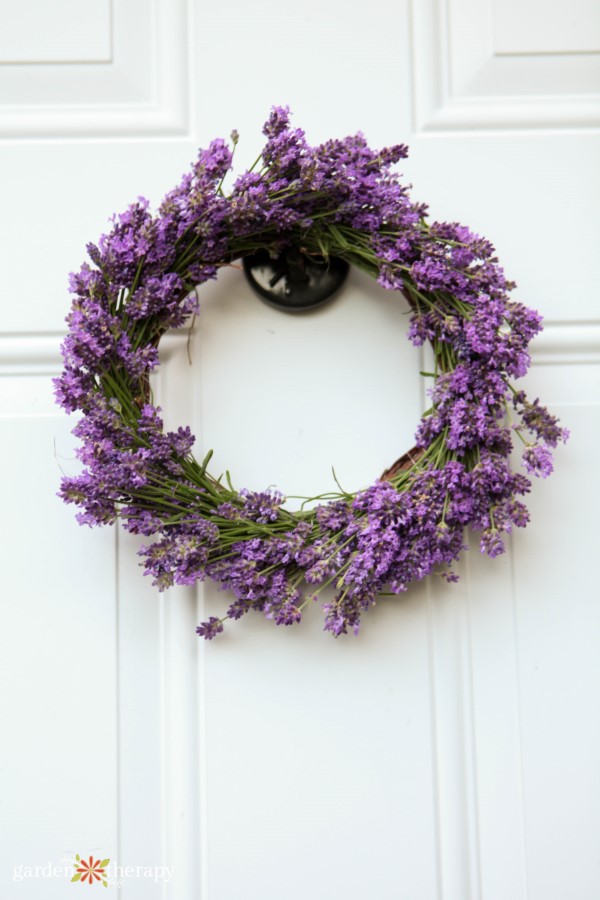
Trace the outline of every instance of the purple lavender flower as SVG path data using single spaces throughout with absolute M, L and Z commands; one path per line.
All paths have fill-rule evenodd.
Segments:
M 495 558 L 505 552 L 505 548 L 503 540 L 497 530 L 493 528 L 483 529 L 481 533 L 481 540 L 480 544 L 482 552 L 484 552 L 491 558 Z
M 523 455 L 523 463 L 527 471 L 537 476 L 544 478 L 551 474 L 553 470 L 552 456 L 546 448 L 539 445 L 525 448 Z
M 196 633 L 208 640 L 212 640 L 216 635 L 223 632 L 223 625 L 221 620 L 212 616 L 205 622 L 200 624 L 196 629 Z

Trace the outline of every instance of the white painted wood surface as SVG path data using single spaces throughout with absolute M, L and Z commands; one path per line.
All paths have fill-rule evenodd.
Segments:
M 594 564 L 597 555 L 600 325 L 598 313 L 600 12 L 596 4 L 449 0 L 375 1 L 366 9 L 333 0 L 287 8 L 272 0 L 202 4 L 189 0 L 120 0 L 92 5 L 56 0 L 53 27 L 44 27 L 45 5 L 2 1 L 0 52 L 1 269 L 0 420 L 3 473 L 2 695 L 0 897 L 53 900 L 82 890 L 61 877 L 16 877 L 75 853 L 111 858 L 119 866 L 175 867 L 171 880 L 129 876 L 115 894 L 126 900 L 509 900 L 596 900 L 600 893 L 600 719 L 598 700 L 600 618 Z M 66 278 L 113 213 L 142 193 L 157 202 L 207 141 L 236 127 L 242 135 L 238 165 L 250 164 L 260 145 L 260 126 L 272 103 L 289 103 L 313 142 L 362 129 L 374 145 L 406 140 L 412 149 L 404 168 L 416 198 L 430 201 L 432 217 L 463 221 L 493 240 L 521 299 L 545 313 L 546 330 L 536 343 L 527 387 L 555 409 L 573 433 L 549 482 L 533 485 L 530 528 L 513 536 L 507 556 L 490 562 L 473 550 L 462 563 L 460 585 L 420 584 L 398 601 L 384 600 L 366 619 L 360 637 L 335 640 L 322 632 L 317 609 L 299 628 L 280 630 L 257 618 L 232 626 L 220 640 L 204 646 L 193 633 L 198 618 L 222 610 L 223 598 L 210 586 L 158 596 L 140 574 L 133 537 L 81 529 L 55 496 L 61 469 L 73 470 L 71 424 L 53 405 L 49 377 L 59 371 L 58 347 L 68 306 Z M 202 290 L 203 308 L 187 355 L 185 334 L 166 339 L 157 390 L 170 424 L 191 423 L 201 454 L 210 447 L 237 484 L 301 494 L 331 488 L 331 466 L 349 489 L 369 482 L 408 446 L 424 401 L 420 354 L 406 342 L 403 304 L 355 272 L 337 302 L 317 314 L 294 320 L 263 306 L 233 269 Z

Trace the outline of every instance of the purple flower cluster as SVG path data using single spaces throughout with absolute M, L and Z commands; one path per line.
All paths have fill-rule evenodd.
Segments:
M 528 371 L 528 344 L 541 328 L 540 315 L 509 298 L 510 289 L 489 242 L 456 223 L 426 223 L 426 206 L 414 202 L 392 166 L 408 154 L 404 145 L 373 151 L 361 134 L 311 147 L 300 129 L 291 128 L 287 109 L 274 108 L 266 124 L 262 166 L 238 177 L 229 196 L 220 187 L 232 164 L 232 152 L 223 140 L 213 141 L 153 215 L 143 197 L 114 219 L 110 232 L 88 248 L 90 261 L 69 279 L 73 300 L 63 347 L 64 371 L 55 383 L 58 404 L 81 415 L 75 429 L 83 472 L 63 479 L 60 496 L 79 507 L 78 521 L 92 526 L 120 519 L 127 531 L 153 538 L 142 550 L 145 569 L 159 590 L 211 577 L 231 594 L 224 617 L 212 617 L 196 630 L 210 640 L 222 631 L 224 619 L 237 619 L 254 609 L 278 624 L 293 625 L 327 585 L 333 586 L 333 598 L 324 603 L 325 629 L 335 635 L 358 630 L 360 619 L 382 593 L 400 593 L 435 570 L 449 581 L 457 579 L 450 567 L 464 549 L 464 527 L 480 531 L 482 551 L 493 557 L 504 551 L 502 535 L 529 520 L 520 497 L 530 489 L 529 479 L 509 465 L 515 435 L 523 442 L 522 462 L 527 472 L 545 477 L 552 471 L 551 450 L 569 434 L 537 399 L 532 403 L 508 381 Z M 197 288 L 233 260 L 262 247 L 275 255 L 289 245 L 320 256 L 337 255 L 367 271 L 388 289 L 402 291 L 411 305 L 410 338 L 414 344 L 430 343 L 436 360 L 430 407 L 419 424 L 413 465 L 355 495 L 344 495 L 309 512 L 290 513 L 278 492 L 237 491 L 214 480 L 192 454 L 194 439 L 188 427 L 165 433 L 159 409 L 151 403 L 148 377 L 158 364 L 158 344 L 166 329 L 180 327 L 198 308 Z

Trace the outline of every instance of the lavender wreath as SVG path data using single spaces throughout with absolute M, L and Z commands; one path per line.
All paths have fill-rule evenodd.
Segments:
M 196 632 L 209 640 L 223 630 L 223 622 L 256 609 L 278 624 L 292 625 L 327 585 L 335 585 L 336 595 L 323 604 L 326 630 L 336 636 L 359 627 L 360 618 L 382 594 L 397 594 L 435 570 L 448 581 L 458 580 L 450 565 L 463 552 L 465 526 L 479 530 L 481 550 L 494 558 L 504 551 L 502 535 L 528 522 L 528 511 L 518 498 L 530 490 L 530 479 L 510 467 L 514 436 L 523 443 L 522 461 L 527 472 L 546 477 L 552 470 L 550 449 L 569 436 L 547 409 L 511 384 L 529 368 L 528 342 L 541 330 L 540 314 L 508 298 L 514 285 L 506 281 L 490 243 L 460 224 L 426 222 L 426 206 L 414 203 L 391 167 L 408 153 L 404 144 L 373 152 L 361 134 L 309 147 L 302 130 L 290 127 L 289 110 L 275 107 L 264 127 L 267 142 L 257 162 L 224 194 L 222 181 L 232 165 L 233 150 L 222 140 L 214 140 L 153 215 L 142 197 L 116 218 L 109 234 L 87 247 L 92 262 L 70 277 L 74 298 L 63 348 L 64 370 L 55 381 L 57 402 L 69 412 L 81 412 L 73 433 L 83 442 L 77 452 L 84 472 L 62 480 L 60 497 L 81 507 L 79 523 L 99 526 L 120 519 L 127 531 L 156 538 L 139 551 L 158 590 L 211 577 L 232 595 L 225 614 L 200 624 Z M 411 307 L 409 338 L 417 346 L 429 341 L 435 361 L 430 406 L 417 427 L 416 444 L 371 486 L 354 494 L 342 492 L 314 508 L 288 512 L 279 493 L 235 489 L 208 474 L 209 452 L 201 463 L 192 454 L 194 439 L 188 426 L 164 433 L 160 407 L 153 405 L 148 374 L 159 365 L 158 344 L 167 329 L 178 328 L 198 309 L 197 288 L 234 260 L 261 249 L 277 254 L 290 245 L 324 259 L 334 255 L 369 273 L 386 289 L 403 292 Z

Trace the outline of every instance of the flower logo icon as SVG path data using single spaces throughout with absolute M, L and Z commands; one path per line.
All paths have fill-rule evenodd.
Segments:
M 105 870 L 111 859 L 95 860 L 90 854 L 89 861 L 84 860 L 77 854 L 75 863 L 76 869 L 75 873 L 71 879 L 72 882 L 80 881 L 83 883 L 87 881 L 91 885 L 97 881 L 102 883 L 104 887 L 108 886 Z

